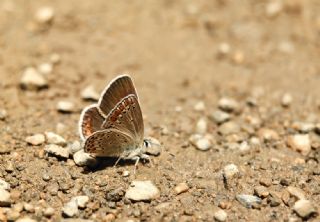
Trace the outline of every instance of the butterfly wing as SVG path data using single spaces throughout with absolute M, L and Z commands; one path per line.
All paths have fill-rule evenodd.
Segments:
M 122 99 L 131 94 L 135 95 L 138 99 L 137 95 L 133 82 L 130 76 L 128 75 L 121 75 L 116 78 L 110 82 L 110 84 L 106 87 L 101 96 L 98 103 L 99 104 L 99 108 L 103 113 L 106 117 L 109 113 Z
M 104 157 L 117 157 L 122 155 L 128 150 L 134 149 L 138 147 L 138 146 L 134 141 L 132 137 L 116 129 L 107 129 L 99 131 L 98 131 L 89 136 L 85 142 L 84 149 L 85 152 L 92 154 L 95 156 Z
M 108 128 L 116 129 L 129 135 L 138 143 L 143 144 L 144 128 L 143 118 L 141 110 L 137 97 L 133 94 L 132 94 L 125 97 L 117 104 L 115 108 L 112 109 L 102 125 L 103 129 L 110 129 Z
M 86 107 L 83 111 L 82 111 L 79 122 L 79 133 L 82 140 L 84 140 L 94 133 L 95 132 L 99 130 L 101 130 L 101 126 L 105 120 L 100 114 L 96 104 Z

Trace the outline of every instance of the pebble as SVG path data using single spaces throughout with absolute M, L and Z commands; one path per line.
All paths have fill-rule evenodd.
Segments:
M 74 111 L 75 109 L 75 107 L 73 103 L 69 101 L 59 101 L 57 104 L 57 110 L 64 113 L 70 113 Z
M 35 208 L 32 204 L 28 203 L 24 203 L 23 207 L 25 211 L 32 213 L 35 212 Z
M 299 200 L 294 204 L 293 209 L 299 216 L 303 218 L 307 218 L 313 214 L 316 214 L 317 212 L 315 208 L 311 202 L 311 201 L 302 199 L 304 200 Z
M 225 178 L 231 178 L 239 174 L 239 170 L 237 166 L 234 164 L 229 164 L 225 166 L 223 170 L 223 174 Z
M 243 141 L 240 145 L 239 148 L 240 152 L 245 153 L 249 151 L 250 151 L 251 148 L 247 141 Z
M 179 183 L 174 189 L 174 190 L 176 194 L 180 194 L 185 192 L 189 190 L 189 185 L 188 187 L 187 183 L 183 182 L 184 183 Z
M 127 198 L 134 201 L 146 201 L 158 198 L 160 196 L 160 192 L 158 188 L 150 181 L 132 181 L 131 185 L 130 186 L 127 190 L 125 196 Z
M 36 146 L 39 145 L 43 144 L 45 141 L 45 136 L 42 134 L 37 134 L 30 136 L 26 137 L 25 141 L 29 144 Z
M 130 171 L 126 170 L 124 171 L 123 171 L 122 175 L 123 177 L 127 177 L 130 176 Z
M 240 107 L 238 102 L 235 100 L 231 98 L 221 98 L 218 102 L 218 107 L 222 110 L 227 112 L 231 112 L 238 111 Z
M 258 196 L 262 198 L 267 198 L 265 197 L 269 196 L 269 192 L 266 187 L 262 186 L 256 186 L 254 189 L 254 193 Z
M 43 88 L 47 87 L 48 84 L 47 81 L 41 73 L 40 73 L 35 69 L 31 67 L 25 69 L 22 75 L 22 77 L 20 81 L 20 84 L 23 89 L 32 90 L 40 89 Z
M 46 6 L 38 9 L 35 14 L 35 20 L 40 24 L 48 24 L 52 22 L 54 17 L 54 9 L 52 7 Z
M 12 151 L 12 147 L 9 146 L 4 144 L 0 144 L 0 154 L 10 153 Z
M 79 141 L 74 141 L 74 142 L 68 145 L 69 152 L 72 156 L 73 155 L 82 149 L 82 147 Z
M 296 130 L 302 133 L 308 133 L 314 130 L 316 127 L 313 123 L 303 122 L 294 122 L 291 127 L 295 130 Z
M 225 57 L 230 54 L 231 50 L 231 48 L 230 44 L 223 42 L 224 43 L 220 43 L 218 47 L 218 57 L 221 58 Z
M 151 155 L 156 156 L 160 155 L 162 148 L 161 143 L 156 139 L 152 137 L 149 137 L 144 140 L 146 141 L 148 145 L 147 144 L 146 154 L 147 154 Z
M 15 221 L 17 222 L 37 222 L 37 220 L 31 219 L 32 218 L 25 216 L 27 217 L 20 218 Z
M 223 210 L 222 209 L 218 209 L 218 210 L 214 212 L 214 216 L 215 220 L 219 221 L 221 222 L 226 221 L 227 217 L 227 213 Z
M 229 122 L 226 122 L 219 126 L 218 131 L 221 135 L 226 135 L 238 133 L 240 132 L 240 126 L 236 123 L 232 121 L 227 121 Z
M 46 140 L 48 144 L 53 144 L 63 146 L 67 144 L 66 140 L 64 138 L 59 135 L 52 132 L 45 132 Z
M 222 111 L 218 110 L 214 112 L 213 112 L 211 116 L 211 118 L 215 123 L 220 124 L 230 120 L 231 117 L 229 113 Z
M 97 163 L 97 159 L 90 155 L 91 154 L 85 153 L 83 149 L 81 149 L 73 155 L 73 159 L 76 165 L 79 166 L 85 166 L 94 167 Z
M 262 200 L 258 197 L 252 195 L 240 194 L 242 195 L 237 195 L 236 198 L 241 204 L 247 208 L 251 208 L 256 205 L 261 204 Z
M 7 111 L 4 109 L 0 109 L 0 120 L 5 120 L 7 116 Z
M 53 65 L 50 63 L 43 63 L 39 65 L 38 66 L 37 68 L 40 73 L 46 76 L 47 75 L 51 74 L 53 70 Z
M 303 190 L 299 188 L 291 186 L 289 186 L 288 185 L 287 190 L 291 196 L 292 196 L 298 199 L 299 200 L 306 199 L 305 195 Z
M 11 203 L 11 199 L 10 194 L 7 190 L 3 189 L 0 189 L 0 207 L 9 207 Z
M 60 146 L 53 144 L 49 144 L 51 145 L 46 145 L 44 149 L 46 153 L 48 153 L 58 157 L 65 158 L 67 159 L 69 156 L 69 152 L 67 148 L 64 148 Z
M 205 110 L 206 108 L 205 103 L 202 101 L 197 102 L 194 106 L 194 110 L 197 111 L 201 112 Z
M 207 131 L 207 122 L 205 118 L 200 118 L 196 124 L 196 133 L 201 134 L 205 134 Z
M 90 85 L 88 86 L 82 90 L 81 95 L 82 99 L 87 100 L 89 100 L 98 101 L 100 97 L 99 93 L 96 92 L 98 91 L 96 91 L 94 86 L 92 85 Z
M 308 155 L 311 150 L 311 143 L 310 138 L 308 134 L 295 134 L 297 135 L 292 135 L 288 136 L 287 142 L 288 146 L 292 148 L 294 150 L 299 152 L 303 155 Z
M 271 129 L 263 128 L 259 130 L 258 133 L 259 138 L 263 141 L 266 142 L 274 141 L 279 139 L 279 136 L 277 132 Z
M 43 216 L 50 217 L 54 214 L 56 210 L 55 209 L 51 207 L 47 207 L 44 211 L 43 213 L 45 215 Z
M 10 184 L 5 181 L 4 180 L 0 178 L 0 189 L 9 190 L 10 190 Z
M 283 9 L 283 6 L 281 2 L 279 1 L 273 1 L 269 2 L 266 6 L 265 11 L 266 11 L 266 15 L 271 18 L 272 18 L 280 14 L 280 13 Z
M 89 201 L 89 197 L 84 195 L 80 196 L 77 196 L 72 198 L 71 201 L 75 201 L 76 202 L 78 207 L 82 209 L 86 207 L 86 206 Z
M 197 134 L 193 134 L 189 139 L 189 140 L 191 143 L 193 145 L 198 149 L 202 151 L 206 151 L 210 149 L 212 147 L 212 143 L 210 139 L 210 138 L 206 137 L 208 136 L 204 136 Z
M 53 53 L 50 57 L 50 62 L 55 65 L 59 63 L 61 60 L 61 56 L 59 54 L 55 53 Z
M 292 94 L 286 93 L 282 96 L 281 103 L 283 107 L 289 107 L 291 104 L 293 99 L 291 95 Z
M 73 217 L 78 214 L 79 210 L 78 209 L 78 205 L 75 199 L 71 199 L 67 204 L 66 203 L 62 209 L 62 212 L 65 217 Z

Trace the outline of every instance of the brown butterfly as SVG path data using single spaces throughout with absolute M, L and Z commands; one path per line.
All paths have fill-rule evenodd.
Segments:
M 141 108 L 140 107 L 137 94 L 132 80 L 129 75 L 121 75 L 112 80 L 103 92 L 97 104 L 90 105 L 83 110 L 80 117 L 79 128 L 81 138 L 84 142 L 84 151 L 98 157 L 120 157 L 116 163 L 121 159 L 127 159 L 136 160 L 136 166 L 140 158 L 149 160 L 149 156 L 145 154 L 146 148 L 150 145 L 148 140 L 144 140 L 144 126 Z

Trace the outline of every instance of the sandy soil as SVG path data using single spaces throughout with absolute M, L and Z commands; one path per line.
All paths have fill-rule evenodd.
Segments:
M 299 199 L 307 199 L 313 207 L 306 207 L 310 213 L 304 220 L 319 221 L 320 185 L 320 115 L 319 85 L 320 81 L 320 5 L 318 0 L 240 1 L 223 0 L 211 1 L 90 1 L 80 0 L 61 1 L 16 1 L 2 0 L 0 4 L 0 108 L 8 114 L 0 120 L 0 178 L 10 185 L 10 204 L 0 208 L 0 220 L 16 220 L 27 216 L 37 221 L 59 221 L 67 216 L 62 214 L 62 209 L 74 196 L 87 195 L 90 201 L 72 217 L 98 221 L 116 220 L 121 221 L 210 221 L 216 220 L 237 221 L 303 221 L 302 217 L 294 208 Z M 67 159 L 57 158 L 44 152 L 45 143 L 35 147 L 25 142 L 28 136 L 49 131 L 57 133 L 70 143 L 80 140 L 77 127 L 81 110 L 92 102 L 81 98 L 82 89 L 92 84 L 99 94 L 115 75 L 128 72 L 134 80 L 138 92 L 145 121 L 146 135 L 157 138 L 163 145 L 160 156 L 152 157 L 154 165 L 139 163 L 137 173 L 133 175 L 134 164 L 125 162 L 112 168 L 112 160 L 95 169 L 77 166 L 71 157 Z M 160 196 L 150 201 L 136 202 L 125 199 L 124 194 L 133 180 L 151 180 L 160 191 Z M 22 89 L 20 83 L 24 71 L 28 67 L 37 67 L 45 62 L 53 66 L 53 71 L 45 75 L 48 87 L 36 90 Z M 233 125 L 224 131 L 221 125 L 212 120 L 213 113 L 219 109 L 220 98 L 234 98 L 237 106 L 228 111 Z M 189 138 L 200 130 L 195 126 L 200 118 L 208 125 L 201 133 L 209 137 L 210 149 L 202 152 L 191 144 Z M 260 196 L 262 202 L 246 209 L 236 198 L 240 194 Z M 307 136 L 308 141 L 302 145 L 302 153 L 288 143 L 288 137 L 298 135 Z M 52 7 L 53 15 L 44 21 L 35 18 L 36 12 L 44 6 Z M 72 102 L 75 106 L 71 113 L 57 112 L 57 103 L 64 100 Z M 239 171 L 228 179 L 224 172 L 224 167 L 234 163 Z M 177 195 L 174 188 L 181 183 L 186 183 L 190 189 Z M 287 190 L 296 187 L 305 198 L 297 197 Z M 270 139 L 261 128 L 273 130 Z M 257 188 L 266 190 L 265 196 L 254 192 Z M 122 173 L 127 170 L 131 172 L 130 177 L 124 177 Z M 198 110 L 196 105 L 202 102 L 206 105 Z M 61 60 L 54 64 L 54 56 L 58 56 Z M 49 208 L 55 208 L 54 212 L 45 212 Z

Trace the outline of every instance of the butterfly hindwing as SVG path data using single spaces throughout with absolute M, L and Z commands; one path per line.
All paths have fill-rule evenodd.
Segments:
M 113 157 L 122 155 L 126 150 L 128 150 L 136 148 L 135 146 L 137 146 L 134 142 L 132 137 L 116 129 L 106 129 L 104 130 L 98 131 L 89 136 L 85 142 L 84 149 L 85 152 L 92 154 L 95 156 L 99 156 L 103 157 L 108 156 Z
M 83 140 L 87 138 L 92 134 L 97 131 L 101 130 L 101 126 L 105 119 L 101 116 L 98 109 L 96 105 L 92 105 L 87 107 L 82 111 L 79 123 L 79 130 L 80 135 Z

